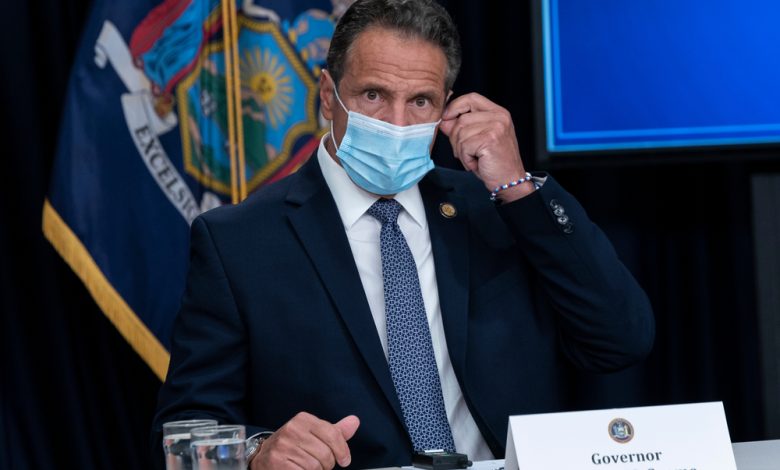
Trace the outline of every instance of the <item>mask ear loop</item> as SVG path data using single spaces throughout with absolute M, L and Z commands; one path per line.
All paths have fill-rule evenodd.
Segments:
M 330 126 L 329 137 L 333 144 L 336 151 L 338 152 L 339 148 L 339 144 L 337 144 L 333 135 L 333 122 L 331 119 L 330 124 Z
M 327 70 L 323 68 L 322 72 L 327 75 L 329 80 L 333 82 L 334 93 L 337 100 L 340 105 L 348 115 L 349 111 L 344 104 L 341 99 L 338 93 L 337 85 L 335 81 Z M 330 123 L 330 131 L 329 133 L 330 139 L 332 142 L 337 152 L 339 148 L 339 144 L 336 143 L 335 138 L 333 132 L 333 121 L 331 118 Z
M 341 106 L 348 115 L 349 111 L 344 104 L 341 99 L 338 93 L 337 87 L 334 81 L 334 93 L 337 99 L 337 100 Z

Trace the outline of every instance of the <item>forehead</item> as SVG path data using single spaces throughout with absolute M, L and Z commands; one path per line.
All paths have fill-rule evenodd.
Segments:
M 444 93 L 447 65 L 446 56 L 440 47 L 423 39 L 381 27 L 371 27 L 360 33 L 348 51 L 343 77 L 352 84 L 367 82 L 378 82 L 385 85 L 391 85 L 395 88 L 424 87 L 437 88 Z

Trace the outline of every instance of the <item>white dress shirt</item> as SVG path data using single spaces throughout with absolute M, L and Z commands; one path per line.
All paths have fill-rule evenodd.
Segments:
M 395 199 L 403 208 L 398 217 L 398 224 L 406 239 L 416 264 L 428 321 L 447 414 L 457 451 L 468 454 L 471 461 L 494 459 L 467 406 L 452 366 L 444 333 L 432 249 L 426 216 L 419 189 L 416 185 L 396 195 Z M 321 140 L 317 156 L 323 175 L 337 205 L 384 352 L 387 358 L 387 338 L 380 245 L 381 223 L 365 212 L 379 198 L 355 185 L 340 165 L 333 160 L 327 151 L 324 144 L 331 135 L 325 135 Z

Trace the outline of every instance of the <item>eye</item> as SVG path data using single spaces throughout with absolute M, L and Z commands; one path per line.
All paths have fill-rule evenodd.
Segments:
M 366 98 L 370 101 L 375 101 L 379 99 L 379 93 L 374 90 L 370 90 L 365 93 Z
M 427 98 L 423 97 L 417 97 L 414 102 L 417 107 L 421 107 L 421 108 L 426 106 L 429 104 L 429 100 Z

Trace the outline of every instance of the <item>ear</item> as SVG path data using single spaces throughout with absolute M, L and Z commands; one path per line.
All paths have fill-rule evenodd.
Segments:
M 322 116 L 327 120 L 333 120 L 333 108 L 335 99 L 334 96 L 334 83 L 330 75 L 327 70 L 323 69 L 320 78 L 320 90 L 321 112 Z

